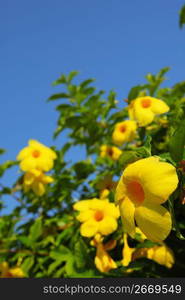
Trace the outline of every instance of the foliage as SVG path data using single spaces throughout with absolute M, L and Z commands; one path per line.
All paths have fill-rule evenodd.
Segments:
M 184 26 L 185 22 L 185 6 L 184 4 L 180 11 L 179 16 L 179 26 L 182 28 Z

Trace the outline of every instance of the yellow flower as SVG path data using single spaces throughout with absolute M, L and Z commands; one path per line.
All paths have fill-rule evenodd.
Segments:
M 95 246 L 97 249 L 95 259 L 94 261 L 97 268 L 100 272 L 108 272 L 112 269 L 118 268 L 115 262 L 108 253 L 107 251 L 112 249 L 116 246 L 116 242 L 117 241 L 113 240 L 105 244 L 103 244 L 103 238 L 98 234 L 97 234 L 94 239 L 91 243 L 91 245 Z
M 9 266 L 7 262 L 2 262 L 0 265 L 0 278 L 21 278 L 25 277 L 25 276 L 22 270 L 20 269 L 22 268 L 17 267 L 9 268 Z
M 159 264 L 166 266 L 167 268 L 171 268 L 173 265 L 175 261 L 173 251 L 164 244 L 161 246 L 156 246 L 149 248 L 130 248 L 128 244 L 127 238 L 127 234 L 124 234 L 124 246 L 122 252 L 123 257 L 122 261 L 122 265 L 126 267 L 133 261 L 140 258 L 145 257 L 154 261 L 158 263 Z M 129 272 L 133 271 L 132 269 L 128 269 L 130 270 L 126 270 Z
M 144 158 L 131 164 L 125 169 L 117 186 L 115 196 L 116 201 L 119 203 L 121 216 L 125 231 L 133 238 L 135 234 L 135 222 L 148 239 L 155 242 L 160 242 L 166 238 L 170 232 L 171 228 L 171 216 L 167 209 L 160 205 L 160 204 L 164 203 L 177 187 L 178 181 L 176 170 L 171 164 L 159 161 L 159 158 L 155 157 Z
M 16 159 L 20 161 L 20 169 L 23 171 L 29 171 L 33 169 L 38 169 L 42 171 L 49 171 L 53 166 L 53 162 L 56 158 L 56 153 L 52 150 L 44 145 L 35 140 L 29 140 L 29 145 L 21 150 L 18 155 Z
M 122 260 L 122 265 L 125 267 L 127 267 L 130 263 L 132 260 L 132 255 L 135 250 L 135 248 L 130 248 L 128 244 L 127 238 L 127 234 L 125 232 L 123 237 L 124 241 L 124 246 L 122 252 L 123 259 Z
M 165 245 L 161 246 L 156 246 L 152 248 L 147 251 L 147 258 L 153 260 L 159 264 L 166 266 L 168 268 L 172 268 L 173 265 L 175 261 L 173 252 L 172 251 L 172 250 Z
M 173 264 L 174 264 L 175 260 L 174 256 L 173 251 L 164 244 L 165 245 L 159 246 L 155 246 L 151 248 L 144 248 L 136 249 L 134 253 L 132 259 L 134 260 L 143 257 L 145 257 L 154 261 L 159 264 L 163 265 L 168 268 L 172 268 Z
M 105 158 L 103 157 L 108 157 L 115 161 L 119 159 L 119 158 L 122 153 L 122 151 L 118 148 L 114 146 L 112 146 L 102 145 L 100 148 L 100 157 Z
M 114 143 L 118 145 L 121 145 L 127 142 L 129 142 L 133 140 L 135 138 L 136 134 L 136 122 L 131 120 L 125 120 L 127 121 L 120 122 L 116 124 L 113 133 L 112 138 Z
M 104 189 L 100 191 L 100 199 L 107 199 L 109 194 L 110 194 L 110 190 L 108 189 Z
M 110 175 L 106 175 L 99 183 L 98 181 L 97 187 L 100 191 L 100 199 L 104 199 L 107 198 L 111 190 L 114 190 L 116 188 L 117 182 L 116 182 L 112 180 L 112 176 Z
M 26 192 L 32 189 L 36 195 L 41 196 L 45 193 L 45 185 L 49 183 L 53 182 L 53 178 L 50 176 L 46 175 L 40 171 L 36 169 L 34 169 L 27 172 L 25 173 L 23 179 L 23 187 Z
M 79 203 L 74 204 L 74 209 L 79 211 L 80 212 L 77 218 L 82 224 L 80 228 L 81 235 L 87 237 L 91 237 L 98 233 L 99 233 L 103 235 L 107 235 L 111 233 L 117 229 L 117 220 L 119 216 L 119 209 L 113 204 L 115 203 L 111 203 L 106 199 L 102 200 L 94 198 L 95 199 L 88 200 L 84 200 L 77 202 Z
M 127 237 L 128 239 L 127 233 L 124 233 L 123 239 L 124 243 L 124 246 L 122 252 L 123 259 L 122 260 L 122 265 L 126 267 L 127 266 L 128 266 L 133 259 L 133 254 L 136 250 L 136 248 L 131 248 L 129 247 Z M 135 228 L 136 233 L 140 235 L 140 240 L 143 242 L 146 238 L 146 237 L 138 227 Z
M 165 113 L 169 111 L 169 108 L 167 104 L 163 101 L 159 99 L 148 96 L 144 96 L 146 97 L 139 97 L 132 101 L 128 108 L 128 110 L 130 118 L 136 120 L 140 126 L 145 126 L 151 123 L 154 119 L 155 115 L 157 115 Z

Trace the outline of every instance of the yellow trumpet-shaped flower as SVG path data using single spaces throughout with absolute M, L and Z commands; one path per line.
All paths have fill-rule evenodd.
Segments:
M 29 145 L 21 150 L 18 155 L 16 159 L 20 161 L 20 169 L 23 171 L 29 171 L 33 169 L 38 169 L 42 171 L 49 171 L 53 166 L 53 162 L 56 158 L 56 153 L 52 150 L 44 145 L 35 140 L 29 140 Z
M 124 232 L 124 236 L 123 238 L 124 242 L 124 246 L 122 252 L 123 259 L 122 260 L 122 265 L 125 267 L 127 267 L 130 263 L 132 260 L 132 255 L 135 250 L 135 248 L 130 248 L 128 244 L 127 238 L 127 234 L 125 233 Z
M 135 138 L 136 134 L 136 122 L 132 120 L 125 120 L 127 121 L 120 122 L 116 124 L 112 135 L 112 139 L 115 144 L 120 145 L 124 144 L 124 143 L 132 141 Z
M 172 250 L 164 244 L 160 246 L 156 246 L 149 248 L 130 248 L 128 244 L 127 238 L 127 234 L 124 234 L 124 246 L 122 252 L 123 257 L 122 261 L 122 265 L 126 267 L 133 261 L 140 258 L 144 257 L 152 260 L 159 264 L 163 265 L 168 268 L 172 267 L 175 261 L 174 255 Z M 132 272 L 132 269 L 129 269 L 128 272 Z
M 112 146 L 102 145 L 100 148 L 100 157 L 105 158 L 103 157 L 108 157 L 115 161 L 119 159 L 119 158 L 122 153 L 122 151 L 118 148 L 114 146 Z
M 156 246 L 148 250 L 147 254 L 147 258 L 153 260 L 159 264 L 166 266 L 168 268 L 172 268 L 173 265 L 175 261 L 173 251 L 165 245 L 161 246 Z
M 151 248 L 144 248 L 136 249 L 134 253 L 132 259 L 134 260 L 143 257 L 145 257 L 154 261 L 159 264 L 164 266 L 168 268 L 172 268 L 175 261 L 174 255 L 172 250 L 164 244 L 164 245 L 159 246 L 155 246 Z
M 138 122 L 139 126 L 145 126 L 151 123 L 154 119 L 155 115 L 159 115 L 165 113 L 169 111 L 169 106 L 163 101 L 159 99 L 148 96 L 144 96 L 146 97 L 139 97 L 132 101 L 128 108 L 128 110 L 130 118 L 135 120 Z
M 104 199 L 108 198 L 109 194 L 110 194 L 110 190 L 108 189 L 104 189 L 100 191 L 100 199 Z
M 104 199 L 107 198 L 111 190 L 115 190 L 117 184 L 118 183 L 112 180 L 112 176 L 110 175 L 106 175 L 102 180 L 98 182 L 96 186 L 97 186 L 97 187 L 100 191 L 100 199 Z
M 151 157 L 139 160 L 127 166 L 122 175 L 116 189 L 115 198 L 119 204 L 121 216 L 125 231 L 133 238 L 135 234 L 135 220 L 137 225 L 150 241 L 161 242 L 167 237 L 171 230 L 171 216 L 167 209 L 161 206 L 175 190 L 178 184 L 178 179 L 176 169 L 170 164 L 165 162 L 161 162 L 158 157 Z
M 21 278 L 25 277 L 24 273 L 23 272 L 20 268 L 16 266 L 16 267 L 9 268 L 9 266 L 7 262 L 3 262 L 1 263 L 0 264 L 0 278 Z
M 53 178 L 50 176 L 46 175 L 39 170 L 35 169 L 34 169 L 27 172 L 25 173 L 23 179 L 23 187 L 26 192 L 32 189 L 36 195 L 41 196 L 45 193 L 45 185 L 49 183 L 53 182 Z
M 123 237 L 124 245 L 122 252 L 122 257 L 123 257 L 122 261 L 122 265 L 125 267 L 126 267 L 131 263 L 129 262 L 133 261 L 133 254 L 136 250 L 136 248 L 133 248 L 129 247 L 128 242 L 128 237 L 127 233 L 124 233 Z M 135 228 L 136 233 L 140 235 L 140 238 L 142 242 L 146 239 L 146 237 L 138 227 Z M 127 272 L 131 272 L 132 270 L 130 269 L 128 270 L 127 271 Z
M 103 235 L 107 235 L 111 233 L 117 229 L 117 220 L 119 216 L 119 209 L 113 204 L 115 203 L 111 203 L 106 199 L 102 200 L 94 198 L 95 199 L 88 200 L 84 200 L 80 201 L 75 204 L 74 205 L 74 209 L 79 211 L 80 212 L 77 218 L 82 224 L 80 228 L 81 235 L 87 237 L 91 237 L 98 233 L 99 233 Z
M 95 259 L 94 261 L 97 268 L 100 272 L 108 272 L 112 269 L 118 268 L 115 262 L 108 253 L 108 252 L 106 251 L 111 250 L 116 246 L 116 242 L 117 241 L 113 240 L 105 244 L 103 244 L 103 238 L 98 234 L 97 234 L 94 239 L 95 240 L 91 241 L 91 245 L 95 246 L 97 249 Z

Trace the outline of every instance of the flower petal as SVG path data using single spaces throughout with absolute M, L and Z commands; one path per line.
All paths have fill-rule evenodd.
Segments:
M 81 235 L 87 237 L 91 237 L 95 235 L 97 233 L 98 229 L 98 222 L 97 222 L 93 220 L 88 220 L 90 221 L 85 222 L 81 225 L 80 230 Z
M 53 168 L 53 161 L 50 157 L 42 155 L 41 157 L 40 157 L 36 160 L 37 168 L 41 170 L 46 171 L 46 172 Z
M 104 208 L 104 210 L 105 214 L 110 216 L 116 219 L 120 216 L 119 210 L 118 206 L 117 208 L 114 203 L 108 203 Z
M 31 152 L 31 149 L 28 147 L 26 147 L 22 149 L 17 156 L 16 160 L 17 159 L 18 160 L 22 160 L 29 156 Z
M 113 160 L 118 160 L 120 156 L 122 153 L 122 151 L 118 148 L 113 146 L 112 148 L 113 154 L 112 156 L 111 156 Z
M 161 114 L 165 113 L 169 111 L 169 106 L 163 101 L 159 99 L 155 98 L 150 98 L 152 99 L 151 104 L 151 109 L 154 114 Z
M 24 184 L 27 185 L 31 185 L 34 181 L 35 177 L 31 172 L 27 172 L 26 174 L 25 172 L 24 179 Z
M 169 234 L 171 230 L 172 225 L 171 216 L 169 212 L 163 207 L 159 205 L 155 204 L 148 204 L 144 206 L 140 206 L 135 209 L 135 216 L 136 222 L 138 226 L 146 236 L 149 240 L 156 242 L 160 242 L 164 240 Z
M 131 202 L 129 198 L 125 197 L 120 203 L 120 212 L 122 220 L 123 225 L 124 227 L 124 231 L 128 233 L 130 236 L 134 238 L 135 232 L 135 223 L 134 219 L 135 207 L 133 203 Z
M 45 184 L 51 183 L 55 180 L 50 176 L 46 175 L 43 175 L 42 178 L 42 182 Z
M 115 201 L 117 204 L 122 200 L 124 199 L 126 192 L 126 187 L 123 181 L 123 174 L 120 179 L 116 188 L 115 195 Z
M 73 208 L 76 210 L 81 211 L 85 211 L 89 209 L 90 202 L 93 200 L 82 200 L 78 202 L 73 205 Z
M 172 268 L 173 265 L 175 261 L 173 251 L 165 245 L 161 246 L 156 246 L 151 249 L 152 250 L 153 248 L 153 251 L 148 251 L 147 256 L 147 258 L 151 259 L 158 263 L 159 264 L 166 266 L 168 268 Z
M 36 167 L 36 163 L 35 159 L 30 156 L 24 159 L 20 162 L 20 169 L 23 171 L 30 171 L 31 169 L 35 169 Z
M 104 210 L 104 207 L 110 202 L 106 199 L 100 199 L 102 200 L 98 199 L 95 198 L 91 200 L 89 204 L 90 205 L 89 207 L 93 210 Z
M 128 244 L 127 238 L 127 234 L 124 234 L 124 246 L 122 252 L 123 259 L 122 260 L 122 265 L 126 267 L 129 265 L 132 260 L 132 255 L 135 250 L 135 248 L 130 248 Z
M 108 271 L 117 267 L 116 263 L 114 261 L 107 252 L 104 247 L 102 243 L 99 243 L 97 247 L 97 251 L 95 259 L 95 264 L 97 268 L 100 272 L 108 272 Z
M 80 211 L 79 215 L 77 216 L 77 220 L 79 220 L 81 222 L 85 222 L 91 218 L 92 218 L 94 214 L 93 210 L 87 210 L 83 211 Z
M 37 181 L 33 183 L 32 188 L 35 194 L 39 196 L 41 196 L 45 193 L 45 189 L 44 184 L 38 181 Z
M 109 216 L 105 216 L 102 221 L 98 222 L 99 228 L 98 230 L 101 234 L 106 235 L 110 234 L 111 233 L 116 230 L 118 225 L 117 224 L 117 220 L 116 222 L 115 218 Z

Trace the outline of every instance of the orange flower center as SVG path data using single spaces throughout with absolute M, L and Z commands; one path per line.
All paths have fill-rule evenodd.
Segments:
M 101 221 L 104 217 L 104 215 L 102 211 L 96 211 L 94 217 L 96 221 Z
M 140 205 L 141 205 L 144 200 L 144 191 L 141 184 L 136 181 L 132 181 L 127 184 L 127 190 L 129 198 L 135 203 L 133 204 Z
M 143 99 L 141 102 L 141 104 L 143 108 L 147 108 L 151 106 L 151 100 L 147 98 L 148 99 Z
M 112 157 L 113 153 L 113 152 L 112 148 L 108 148 L 107 153 L 108 155 Z
M 120 132 L 124 133 L 126 130 L 126 125 L 122 125 L 121 127 L 120 125 Z
M 38 158 L 40 155 L 40 151 L 36 150 L 35 149 L 32 153 L 32 155 L 34 158 Z

